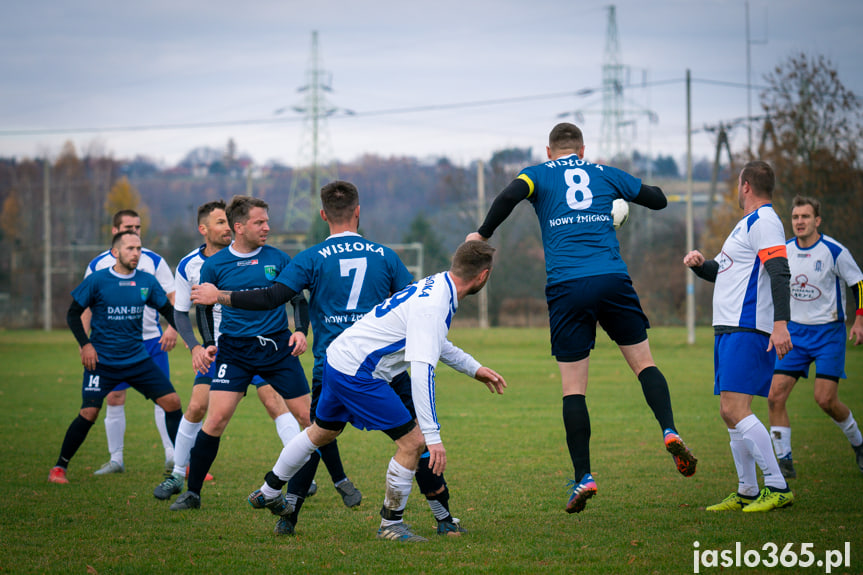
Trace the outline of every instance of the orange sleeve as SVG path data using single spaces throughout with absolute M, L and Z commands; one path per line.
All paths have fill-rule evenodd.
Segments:
M 758 253 L 759 259 L 761 260 L 762 264 L 767 262 L 768 260 L 779 257 L 786 258 L 787 260 L 787 252 L 785 244 L 778 246 L 774 246 L 760 250 Z

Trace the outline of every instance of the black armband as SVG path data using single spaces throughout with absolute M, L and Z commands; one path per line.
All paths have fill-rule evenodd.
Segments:
M 855 303 L 856 315 L 863 315 L 863 279 L 861 281 L 849 287 L 852 293 Z
M 82 348 L 90 342 L 89 338 L 84 328 L 81 316 L 86 308 L 83 307 L 76 301 L 74 299 L 67 312 L 66 321 L 76 340 Z
M 667 199 L 662 191 L 659 187 L 642 184 L 639 193 L 631 202 L 648 208 L 654 210 L 659 210 L 664 209 L 667 205 Z
M 260 311 L 274 309 L 290 301 L 297 293 L 286 285 L 275 281 L 270 287 L 252 290 L 240 291 L 235 291 L 231 292 L 231 306 L 240 309 Z
M 770 277 L 772 297 L 774 309 L 774 321 L 790 321 L 790 284 L 791 274 L 787 258 L 783 257 L 775 257 L 765 261 L 764 266 Z
M 204 347 L 214 346 L 216 342 L 215 336 L 213 328 L 214 324 L 213 311 L 213 306 L 196 305 L 196 319 L 199 331 L 202 337 Z
M 485 238 L 490 238 L 496 229 L 511 213 L 517 204 L 528 197 L 530 193 L 530 188 L 527 182 L 519 178 L 517 178 L 510 183 L 494 200 L 489 210 L 483 223 L 477 231 L 481 235 Z
M 718 262 L 715 260 L 710 260 L 705 262 L 700 266 L 694 266 L 690 268 L 698 277 L 710 282 L 715 282 L 718 274 L 719 266 Z
M 297 293 L 291 300 L 294 313 L 295 330 L 307 335 L 308 335 L 309 320 L 309 306 L 308 302 L 302 293 Z

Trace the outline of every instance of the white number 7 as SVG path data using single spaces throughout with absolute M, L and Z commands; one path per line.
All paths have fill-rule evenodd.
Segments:
M 348 277 L 351 271 L 355 269 L 355 274 L 353 280 L 346 308 L 346 310 L 351 310 L 356 309 L 360 295 L 367 267 L 367 262 L 366 258 L 352 258 L 340 260 L 340 271 L 342 277 Z

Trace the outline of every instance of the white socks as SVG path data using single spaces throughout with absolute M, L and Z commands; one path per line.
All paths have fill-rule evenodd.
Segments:
M 791 427 L 771 426 L 770 433 L 775 453 L 777 458 L 782 458 L 790 455 L 792 451 L 791 446 Z
M 126 425 L 124 405 L 115 406 L 106 405 L 105 416 L 104 422 L 110 459 L 122 465 L 123 463 L 124 437 Z
M 174 449 L 174 466 L 173 473 L 184 477 L 186 472 L 186 468 L 189 464 L 190 452 L 195 442 L 198 433 L 202 427 L 203 421 L 195 423 L 188 421 L 184 415 L 179 425 L 176 438 L 176 443 Z
M 736 424 L 736 431 L 739 432 L 751 456 L 762 471 L 765 486 L 780 489 L 787 489 L 787 484 L 781 473 L 771 442 L 770 435 L 765 427 L 760 421 L 755 414 L 751 414 Z
M 293 437 L 300 433 L 300 427 L 298 422 L 290 412 L 288 412 L 281 415 L 274 420 L 277 432 L 284 446 L 287 446 Z
M 844 433 L 853 447 L 856 447 L 863 444 L 863 437 L 858 427 L 857 423 L 854 419 L 853 415 L 849 410 L 849 415 L 844 421 L 840 422 L 834 420 L 834 422 Z
M 165 453 L 165 458 L 166 462 L 174 458 L 174 445 L 168 433 L 165 420 L 165 410 L 156 403 L 154 406 L 154 415 L 155 423 L 160 435 Z
M 737 471 L 739 480 L 738 493 L 745 496 L 752 497 L 757 497 L 759 493 L 759 489 L 757 481 L 756 464 L 754 459 L 749 452 L 749 450 L 739 431 L 729 428 L 728 430 L 730 437 L 730 446 Z
M 383 507 L 388 510 L 401 513 L 406 507 L 411 490 L 415 471 L 405 468 L 392 458 L 389 463 L 386 478 L 386 492 Z M 389 520 L 381 518 L 381 527 L 386 527 L 400 522 L 402 520 Z
M 280 479 L 287 482 L 308 460 L 310 456 L 317 448 L 308 437 L 308 433 L 305 429 L 304 431 L 296 435 L 282 450 L 277 461 L 272 470 L 275 475 Z M 269 499 L 277 496 L 280 492 L 273 489 L 265 481 L 260 489 L 264 496 Z

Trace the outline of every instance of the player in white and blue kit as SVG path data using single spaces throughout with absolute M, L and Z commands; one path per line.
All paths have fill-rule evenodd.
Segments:
M 104 422 L 110 459 L 93 473 L 99 475 L 124 472 L 124 437 L 126 424 L 124 407 L 128 385 L 122 382 L 107 396 Z M 177 333 L 170 325 L 163 333 L 156 310 L 149 308 L 145 309 L 143 335 L 145 348 L 161 370 L 170 378 L 168 354 L 176 344 Z M 174 297 L 173 275 L 166 261 L 159 254 L 142 247 L 142 254 L 137 268 L 155 276 L 172 302 Z M 141 218 L 137 212 L 128 209 L 118 211 L 112 217 L 112 236 L 121 231 L 133 231 L 140 236 Z M 156 404 L 154 408 L 155 423 L 161 437 L 165 453 L 166 467 L 170 464 L 173 456 L 173 444 L 168 435 L 165 423 L 164 411 Z M 85 269 L 85 278 L 95 271 L 113 266 L 116 262 L 111 250 L 106 250 L 94 258 Z M 87 309 L 82 317 L 85 331 L 89 331 L 90 313 Z
M 193 301 L 209 304 L 218 302 L 244 309 L 269 309 L 280 306 L 305 289 L 310 291 L 310 320 L 315 334 L 313 348 L 315 359 L 311 412 L 313 420 L 321 389 L 322 375 L 327 347 L 341 333 L 389 296 L 411 283 L 412 276 L 394 251 L 385 246 L 365 239 L 358 234 L 360 214 L 359 194 L 356 186 L 349 182 L 336 180 L 321 188 L 322 218 L 328 223 L 330 235 L 326 240 L 298 254 L 270 288 L 232 293 L 219 291 L 209 284 L 194 287 Z M 293 534 L 306 492 L 315 474 L 319 459 L 324 461 L 346 505 L 351 507 L 360 503 L 361 495 L 345 476 L 338 453 L 337 442 L 333 441 L 312 454 L 307 464 L 291 478 L 287 492 L 295 511 L 289 516 L 281 517 L 275 531 L 280 534 Z M 434 475 L 428 468 L 428 451 L 421 456 L 416 476 L 417 482 L 437 520 L 439 535 L 458 534 L 466 531 L 451 514 L 449 508 L 449 490 L 442 475 Z M 405 372 L 395 376 L 391 384 L 415 417 L 409 375 Z
M 198 342 L 189 316 L 192 286 L 200 283 L 200 269 L 208 258 L 231 244 L 232 236 L 225 211 L 225 201 L 217 200 L 202 204 L 197 211 L 198 232 L 205 238 L 205 243 L 188 254 L 178 264 L 175 278 L 176 294 L 174 304 L 174 315 L 178 331 L 186 343 L 191 353 L 196 374 L 191 397 L 178 430 L 174 454 L 174 468 L 154 490 L 154 497 L 164 500 L 181 491 L 183 486 L 190 453 L 208 407 L 210 383 L 216 372 L 216 363 L 211 363 L 208 371 L 203 367 L 207 360 L 206 349 Z M 251 381 L 256 387 L 259 398 L 274 420 L 277 432 L 284 444 L 300 431 L 297 421 L 288 410 L 283 398 L 258 375 Z M 213 311 L 213 324 L 216 340 L 218 340 L 221 309 L 217 306 Z M 206 481 L 212 477 L 207 474 Z
M 483 289 L 491 270 L 493 249 L 482 242 L 467 242 L 456 251 L 450 271 L 425 278 L 394 294 L 336 337 L 327 349 L 323 372 L 323 384 L 314 422 L 283 449 L 273 470 L 267 473 L 264 484 L 248 498 L 255 508 L 267 507 L 280 516 L 284 502 L 281 489 L 319 447 L 333 441 L 349 422 L 361 429 L 382 430 L 395 441 L 398 449 L 389 464 L 386 476 L 386 494 L 381 512 L 382 520 L 377 536 L 383 539 L 411 542 L 426 541 L 406 527 L 402 518 L 421 454 L 427 446 L 430 453 L 429 466 L 433 473 L 441 475 L 446 467 L 446 453 L 442 443 L 435 401 L 435 367 L 438 360 L 486 384 L 490 390 L 502 393 L 506 384 L 501 376 L 449 342 L 446 336 L 460 300 Z M 416 420 L 389 383 L 410 366 L 411 384 Z
M 642 184 L 640 180 L 616 168 L 592 163 L 583 159 L 585 148 L 581 130 L 572 123 L 560 123 L 551 130 L 547 150 L 548 161 L 525 169 L 496 197 L 481 227 L 466 239 L 487 240 L 520 201 L 527 199 L 536 211 L 541 230 L 547 273 L 546 296 L 548 301 L 552 353 L 557 359 L 562 381 L 563 415 L 567 443 L 575 477 L 569 483 L 570 494 L 566 507 L 567 513 L 579 513 L 598 490 L 591 473 L 589 445 L 591 430 L 586 398 L 590 349 L 594 348 L 597 322 L 617 345 L 642 387 L 643 393 L 660 426 L 666 450 L 672 455 L 679 472 L 687 477 L 695 474 L 697 461 L 677 433 L 667 382 L 653 360 L 647 337 L 648 320 L 643 311 L 621 255 L 611 215 L 613 201 L 620 198 L 656 210 L 664 208 L 668 202 L 659 188 Z
M 791 449 L 791 431 L 786 402 L 798 379 L 807 377 L 811 363 L 816 363 L 814 397 L 819 406 L 844 433 L 854 451 L 858 468 L 863 472 L 863 436 L 850 410 L 838 397 L 839 378 L 845 378 L 846 326 L 846 288 L 850 288 L 855 304 L 856 316 L 850 330 L 850 338 L 857 345 L 863 344 L 863 273 L 846 247 L 830 237 L 819 232 L 821 222 L 819 201 L 813 198 L 797 196 L 792 203 L 792 228 L 795 236 L 786 243 L 791 274 L 791 320 L 788 328 L 795 346 L 785 357 L 776 362 L 768 402 L 772 441 L 783 475 L 787 478 L 796 478 Z
M 182 415 L 180 401 L 169 379 L 157 366 L 145 348 L 142 339 L 142 323 L 145 306 L 150 305 L 173 323 L 172 306 L 155 276 L 136 269 L 141 257 L 141 240 L 132 230 L 115 234 L 112 243 L 112 252 L 116 261 L 113 266 L 91 273 L 72 293 L 73 301 L 67 314 L 67 322 L 79 344 L 84 372 L 82 384 L 82 404 L 78 415 L 68 429 L 56 464 L 49 474 L 49 481 L 56 483 L 67 483 L 66 470 L 70 461 L 84 441 L 99 413 L 105 397 L 117 386 L 125 382 L 165 409 L 168 432 L 173 442 Z M 87 333 L 81 319 L 84 309 L 91 309 L 91 337 Z
M 235 410 L 255 376 L 262 376 L 285 400 L 286 405 L 301 426 L 308 426 L 310 398 L 308 384 L 298 357 L 306 349 L 305 326 L 300 326 L 292 334 L 284 307 L 261 313 L 222 307 L 217 348 L 211 308 L 202 307 L 196 313 L 207 354 L 202 367 L 209 369 L 211 361 L 216 361 L 216 372 L 210 383 L 208 414 L 191 450 L 187 489 L 170 507 L 171 511 L 200 508 L 200 492 L 207 474 L 218 453 L 220 439 Z M 238 291 L 268 287 L 291 259 L 287 254 L 266 244 L 269 231 L 268 204 L 262 200 L 246 196 L 234 196 L 225 213 L 234 235 L 234 243 L 206 259 L 200 270 L 200 282 L 210 282 L 221 288 Z
M 780 471 L 767 429 L 751 409 L 753 396 L 768 396 L 775 359 L 784 357 L 793 347 L 787 327 L 789 316 L 789 273 L 783 226 L 771 204 L 775 182 L 773 169 L 763 161 L 751 161 L 740 171 L 738 183 L 738 201 L 745 214 L 725 241 L 718 257 L 708 262 L 698 250 L 688 253 L 682 261 L 700 277 L 715 284 L 713 302 L 715 394 L 720 396 L 720 414 L 728 429 L 732 454 L 738 475 L 738 489 L 719 503 L 708 507 L 706 511 L 727 511 L 762 512 L 792 505 L 794 497 Z M 765 487 L 759 491 L 756 468 L 761 468 Z

